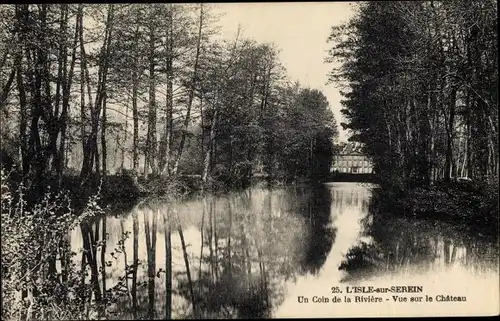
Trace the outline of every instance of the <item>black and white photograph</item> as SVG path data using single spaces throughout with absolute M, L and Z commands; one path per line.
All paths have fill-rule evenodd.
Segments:
M 419 0 L 411 1 L 387 1 L 136 3 L 4 3 L 0 8 L 1 317 L 2 321 L 328 318 L 381 317 L 495 316 L 500 314 L 498 169 L 499 165 L 498 116 L 498 13 L 496 0 Z

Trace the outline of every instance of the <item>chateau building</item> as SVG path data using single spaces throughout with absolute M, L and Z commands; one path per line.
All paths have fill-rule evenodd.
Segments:
M 363 154 L 361 150 L 362 146 L 358 143 L 353 142 L 349 142 L 339 146 L 340 150 L 333 158 L 333 163 L 331 168 L 331 172 L 336 173 L 368 174 L 373 173 L 373 166 L 370 158 Z

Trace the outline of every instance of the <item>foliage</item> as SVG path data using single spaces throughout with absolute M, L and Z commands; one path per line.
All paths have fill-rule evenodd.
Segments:
M 217 18 L 211 11 L 211 4 L 50 4 L 30 5 L 3 5 L 0 12 L 6 19 L 4 24 L 12 27 L 2 30 L 0 44 L 7 49 L 2 52 L 1 79 L 1 117 L 9 116 L 8 126 L 2 126 L 2 140 L 6 142 L 5 151 L 16 164 L 24 183 L 43 193 L 48 179 L 52 189 L 60 189 L 68 172 L 78 177 L 82 186 L 93 180 L 99 182 L 100 178 L 130 170 L 138 177 L 175 181 L 182 175 L 200 175 L 204 184 L 231 188 L 248 186 L 254 174 L 268 176 L 273 180 L 319 179 L 330 166 L 331 140 L 336 134 L 335 123 L 326 98 L 318 91 L 290 84 L 285 71 L 278 58 L 279 49 L 273 45 L 240 38 L 239 29 L 233 42 L 216 39 Z
M 497 55 L 497 20 L 496 1 L 473 2 L 469 1 L 386 1 L 359 3 L 354 17 L 344 25 L 334 27 L 328 40 L 332 47 L 326 61 L 340 63 L 330 73 L 330 80 L 344 85 L 343 113 L 348 121 L 344 126 L 354 132 L 352 139 L 365 143 L 367 153 L 372 156 L 376 172 L 380 174 L 384 186 L 401 189 L 418 186 L 429 187 L 433 181 L 464 177 L 482 182 L 498 180 L 498 107 L 497 84 L 498 80 Z
M 268 171 L 272 175 L 275 170 L 278 177 L 286 180 L 302 178 L 317 180 L 329 173 L 333 150 L 332 140 L 337 134 L 334 119 L 325 96 L 318 90 L 302 89 L 293 98 L 292 104 L 286 106 L 278 122 L 274 123 L 268 130 L 274 132 L 268 142 L 268 150 L 272 151 L 268 165 L 273 169 Z M 276 150 L 276 146 L 282 147 Z
M 473 184 L 453 184 L 456 186 L 437 186 L 431 191 L 419 189 L 411 197 L 405 198 L 408 207 L 392 206 L 385 190 L 375 189 L 372 195 L 367 216 L 361 219 L 362 229 L 362 239 L 349 250 L 339 269 L 346 272 L 343 282 L 357 282 L 361 280 L 374 279 L 389 275 L 402 274 L 406 276 L 418 274 L 426 271 L 433 275 L 436 271 L 434 264 L 441 267 L 456 264 L 468 267 L 480 268 L 483 274 L 490 270 L 495 275 L 498 268 L 498 219 L 484 211 L 479 204 L 493 201 L 488 191 L 490 187 Z M 476 210 L 471 212 L 471 205 L 463 206 L 470 201 L 475 202 Z M 463 222 L 468 221 L 473 224 L 455 224 L 454 219 Z M 486 223 L 482 216 L 491 217 Z M 410 205 L 415 207 L 412 212 Z
M 487 227 L 494 231 L 498 229 L 498 195 L 495 191 L 496 186 L 480 185 L 476 183 L 456 183 L 452 184 L 443 184 L 427 189 L 415 189 L 402 201 L 409 205 L 410 210 L 416 217 L 441 217 L 451 221 L 464 222 L 479 227 Z
M 416 188 L 404 192 L 379 188 L 374 190 L 374 202 L 378 208 L 377 215 L 382 215 L 392 217 L 406 216 L 419 219 L 424 219 L 460 223 L 465 226 L 474 227 L 488 234 L 497 235 L 499 218 L 498 213 L 498 196 L 496 184 L 483 184 L 472 182 L 455 182 L 451 183 L 440 183 L 428 188 Z
M 85 208 L 78 213 L 74 210 L 70 200 L 65 194 L 47 192 L 43 198 L 30 208 L 25 200 L 26 188 L 22 185 L 15 189 L 9 188 L 8 177 L 2 169 L 1 176 L 2 187 L 1 200 L 2 294 L 2 320 L 16 320 L 49 319 L 53 320 L 76 319 L 84 320 L 89 318 L 89 313 L 96 314 L 102 308 L 95 301 L 87 305 L 92 289 L 90 284 L 81 283 L 87 276 L 87 269 L 81 270 L 80 265 L 75 258 L 77 254 L 71 250 L 67 232 L 79 227 L 82 223 L 103 214 L 99 201 L 99 193 L 89 199 Z M 118 295 L 115 289 L 110 289 L 109 298 Z M 60 261 L 61 269 L 57 271 L 56 260 Z

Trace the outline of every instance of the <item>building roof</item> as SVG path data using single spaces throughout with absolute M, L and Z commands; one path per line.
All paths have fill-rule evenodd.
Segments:
M 360 143 L 356 142 L 349 142 L 340 147 L 343 148 L 340 150 L 339 155 L 363 155 L 362 149 L 362 145 Z

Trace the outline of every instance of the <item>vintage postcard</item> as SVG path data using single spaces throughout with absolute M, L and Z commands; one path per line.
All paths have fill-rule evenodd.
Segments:
M 490 316 L 499 315 L 498 108 L 497 2 L 489 0 L 472 2 L 456 1 L 179 3 L 122 3 L 0 4 L 1 252 L 2 320 L 107 320 L 386 317 L 454 316 Z

